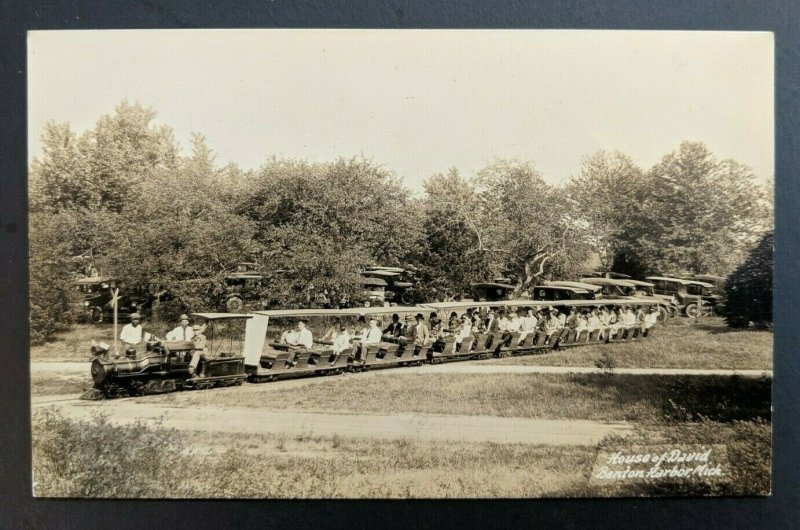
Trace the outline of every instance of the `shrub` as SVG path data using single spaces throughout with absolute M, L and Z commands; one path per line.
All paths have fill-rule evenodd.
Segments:
M 158 422 L 155 427 L 149 427 L 139 421 L 129 425 L 113 425 L 106 416 L 98 413 L 90 420 L 75 420 L 65 417 L 53 408 L 35 411 L 33 418 L 33 449 L 34 495 L 46 497 L 160 497 L 181 495 L 184 490 L 182 473 L 184 443 L 174 430 L 165 428 Z

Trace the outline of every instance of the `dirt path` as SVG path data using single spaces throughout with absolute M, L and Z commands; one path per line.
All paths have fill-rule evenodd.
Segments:
M 65 415 L 78 419 L 88 419 L 97 411 L 108 412 L 112 422 L 129 423 L 139 420 L 153 422 L 162 417 L 164 426 L 185 430 L 194 430 L 210 432 L 334 436 L 385 439 L 409 438 L 426 441 L 453 441 L 573 445 L 593 445 L 609 434 L 626 434 L 632 432 L 632 426 L 626 423 L 608 423 L 580 420 L 552 420 L 482 416 L 462 416 L 407 413 L 390 415 L 384 414 L 298 412 L 245 408 L 195 407 L 182 408 L 146 403 L 132 399 L 103 402 L 72 401 L 49 404 L 59 407 Z
M 408 367 L 375 371 L 367 374 L 377 373 L 397 375 L 427 373 L 470 374 L 538 374 L 597 373 L 602 371 L 595 367 L 567 366 L 529 366 L 494 364 L 486 364 L 479 361 L 467 361 L 432 366 L 426 365 L 419 367 Z M 772 370 L 692 369 L 668 368 L 617 368 L 613 371 L 618 374 L 651 375 L 735 375 L 751 377 L 759 377 L 763 375 L 772 376 Z M 89 377 L 89 362 L 35 362 L 30 364 L 32 374 L 56 373 L 65 374 L 84 374 Z

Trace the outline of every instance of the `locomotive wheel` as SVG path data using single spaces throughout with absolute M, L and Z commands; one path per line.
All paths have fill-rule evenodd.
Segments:
M 692 318 L 697 318 L 700 314 L 700 309 L 698 305 L 694 303 L 690 304 L 688 304 L 685 309 L 686 316 Z
M 145 395 L 159 393 L 161 392 L 162 382 L 157 380 L 148 380 L 142 389 L 142 393 Z

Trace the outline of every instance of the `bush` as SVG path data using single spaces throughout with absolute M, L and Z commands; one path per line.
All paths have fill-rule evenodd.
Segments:
M 106 416 L 98 414 L 90 420 L 71 420 L 52 408 L 34 412 L 33 418 L 33 451 L 34 495 L 45 497 L 160 497 L 181 495 L 184 490 L 182 474 L 184 443 L 174 430 L 165 428 L 159 424 L 151 428 L 139 421 L 125 426 L 111 424 Z
M 729 276 L 724 288 L 724 316 L 729 327 L 747 327 L 751 321 L 757 325 L 766 325 L 772 323 L 772 295 L 773 287 L 772 283 L 773 269 L 773 232 L 765 234 L 743 263 Z

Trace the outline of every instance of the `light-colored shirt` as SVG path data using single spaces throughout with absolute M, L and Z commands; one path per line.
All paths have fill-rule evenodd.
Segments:
M 416 327 L 415 339 L 415 344 L 424 345 L 430 336 L 430 332 L 427 325 L 423 322 L 419 322 Z
M 187 340 L 191 340 L 194 336 L 194 330 L 190 326 L 182 327 L 184 326 L 179 326 L 167 333 L 166 338 L 169 341 Z
M 310 349 L 313 345 L 313 336 L 311 331 L 307 328 L 300 331 L 299 332 L 296 344 Z
M 598 329 L 600 327 L 601 323 L 600 318 L 596 315 L 590 315 L 588 318 L 588 328 L 592 330 Z
M 297 345 L 298 343 L 299 332 L 296 330 L 288 330 L 282 333 L 281 342 L 291 345 Z
M 504 315 L 503 317 L 499 318 L 498 321 L 498 331 L 508 331 L 509 321 Z
M 656 325 L 658 320 L 658 313 L 649 313 L 645 316 L 644 321 L 644 323 L 646 328 L 650 328 Z
M 521 322 L 521 330 L 529 332 L 535 329 L 539 320 L 534 316 L 531 315 L 529 316 L 522 317 Z
M 138 344 L 143 340 L 149 340 L 151 334 L 144 332 L 142 325 L 134 326 L 131 324 L 127 324 L 122 329 L 120 336 L 120 340 L 129 344 Z
M 625 325 L 630 326 L 635 325 L 637 322 L 636 315 L 632 312 L 626 312 L 624 315 L 624 321 L 623 321 Z
M 366 335 L 365 339 L 363 340 L 364 344 L 380 344 L 382 337 L 382 333 L 380 327 L 374 326 L 376 327 L 371 327 Z
M 508 320 L 507 327 L 507 331 L 512 332 L 516 332 L 520 331 L 522 322 L 521 319 L 517 318 L 513 318 Z
M 332 348 L 334 353 L 341 353 L 345 349 L 349 347 L 350 337 L 349 333 L 347 331 L 343 331 L 334 338 Z

